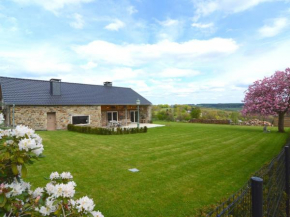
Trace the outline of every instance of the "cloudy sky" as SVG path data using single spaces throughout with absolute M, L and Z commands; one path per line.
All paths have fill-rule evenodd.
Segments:
M 105 81 L 112 81 L 114 86 L 131 87 L 146 97 L 155 104 L 164 103 L 228 103 L 241 102 L 248 85 L 256 80 L 272 74 L 277 70 L 283 70 L 290 66 L 290 0 L 284 0 L 97 0 L 0 0 L 0 75 L 5 76 L 38 79 L 60 78 L 62 81 L 95 84 L 101 84 Z

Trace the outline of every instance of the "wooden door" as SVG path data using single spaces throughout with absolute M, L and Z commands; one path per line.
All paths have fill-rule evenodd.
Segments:
M 52 113 L 47 113 L 47 130 L 50 131 L 56 130 L 56 113 L 54 112 Z

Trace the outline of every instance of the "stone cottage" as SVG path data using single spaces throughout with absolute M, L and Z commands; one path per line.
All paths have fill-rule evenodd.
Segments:
M 91 126 L 96 127 L 103 127 L 108 125 L 109 121 L 116 120 L 124 125 L 138 121 L 138 114 L 136 100 L 140 99 L 139 114 L 139 121 L 145 123 L 151 121 L 151 104 L 152 103 L 130 88 L 118 87 L 113 86 L 111 82 L 104 82 L 104 85 L 93 85 L 63 82 L 58 79 L 51 79 L 50 81 L 0 77 L 0 93 L 1 109 L 6 120 L 5 124 L 9 126 L 23 124 L 37 130 L 59 130 L 66 129 L 68 124 L 74 124 Z

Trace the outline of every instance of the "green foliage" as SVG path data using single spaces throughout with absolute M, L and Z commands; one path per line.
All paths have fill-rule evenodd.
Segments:
M 89 134 L 108 135 L 119 135 L 128 134 L 143 133 L 147 133 L 147 127 L 135 128 L 115 128 L 117 129 L 111 128 L 97 128 L 89 127 L 77 126 L 70 124 L 67 127 L 68 130 L 71 131 Z
M 215 104 L 197 104 L 196 106 L 202 107 L 205 108 L 219 109 L 223 110 L 232 111 L 238 111 L 242 110 L 242 109 L 244 105 L 244 103 L 217 103 Z
M 237 124 L 239 119 L 239 113 L 237 112 L 232 112 L 230 116 L 230 120 L 231 119 L 233 123 Z
M 165 108 L 169 108 L 171 107 L 167 104 L 161 104 L 157 106 L 160 106 L 158 107 Z
M 196 119 L 200 118 L 201 113 L 201 109 L 198 107 L 192 109 L 190 114 L 191 118 L 196 118 Z
M 0 183 L 6 182 L 11 183 L 15 178 L 18 179 L 20 178 L 20 170 L 23 178 L 25 178 L 27 174 L 27 169 L 25 165 L 26 164 L 33 164 L 34 160 L 36 160 L 41 156 L 38 156 L 34 153 L 31 151 L 19 150 L 18 144 L 21 139 L 23 139 L 22 137 L 18 137 L 18 139 L 16 136 L 10 137 L 4 136 L 0 141 Z M 21 170 L 17 168 L 17 166 L 22 169 Z M 26 138 L 28 138 L 27 136 L 26 134 Z
M 175 104 L 174 106 L 170 106 L 166 107 L 163 105 L 154 105 L 152 108 L 152 116 L 153 120 L 176 121 L 181 121 L 179 122 L 188 121 L 191 119 L 209 119 L 226 120 L 233 119 L 234 123 L 238 123 L 238 120 L 244 120 L 244 118 L 241 113 L 236 111 L 224 110 L 212 108 L 201 107 L 197 107 L 194 105 L 181 105 Z M 234 104 L 231 106 L 235 106 Z
M 155 116 L 157 119 L 158 120 L 173 121 L 174 117 L 173 118 L 173 113 L 171 109 L 168 109 L 164 110 L 160 110 Z

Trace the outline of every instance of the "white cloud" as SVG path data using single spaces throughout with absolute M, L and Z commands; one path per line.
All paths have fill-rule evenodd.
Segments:
M 19 30 L 18 25 L 18 20 L 14 17 L 9 16 L 5 14 L 0 13 L 0 17 L 1 21 L 0 26 L 0 30 L 2 30 L 4 32 L 8 31 L 15 32 Z
M 216 103 L 241 102 L 244 97 L 244 92 L 253 82 L 266 76 L 270 76 L 277 70 L 283 70 L 289 66 L 289 54 L 290 40 L 286 40 L 275 44 L 260 52 L 249 54 L 249 52 L 245 53 L 240 52 L 226 58 L 220 58 L 214 61 L 209 62 L 206 70 L 203 66 L 202 72 L 203 77 L 197 76 L 192 79 L 185 76 L 180 77 L 181 79 L 175 77 L 167 78 L 160 77 L 161 74 L 155 73 L 150 76 L 153 80 L 146 79 L 147 82 L 151 82 L 153 86 L 149 86 L 148 90 L 140 93 L 145 95 L 154 102 L 161 103 L 207 103 Z M 195 67 L 188 67 L 187 69 L 190 70 Z M 133 86 L 136 91 L 138 87 Z
M 57 11 L 69 5 L 75 5 L 83 3 L 86 3 L 94 1 L 95 0 L 12 0 L 15 2 L 21 4 L 33 4 L 38 5 L 42 7 L 46 10 L 50 11 L 54 13 L 57 13 Z
M 80 46 L 74 46 L 73 50 L 78 53 L 81 57 L 100 62 L 112 64 L 116 64 L 130 66 L 142 65 L 143 64 L 148 63 L 152 64 L 153 61 L 164 61 L 166 64 L 183 62 L 191 62 L 217 58 L 235 52 L 239 47 L 233 39 L 214 38 L 207 40 L 191 40 L 186 42 L 180 43 L 168 41 L 162 41 L 155 44 L 129 44 L 119 45 L 104 41 L 98 40 L 92 42 L 86 45 Z
M 264 78 L 264 76 L 268 76 L 273 75 L 275 71 L 279 70 L 283 70 L 289 66 L 289 54 L 290 40 L 286 41 L 280 42 L 260 52 L 253 54 L 246 53 L 242 54 L 238 54 L 221 62 L 221 65 L 216 64 L 215 70 L 218 72 L 216 76 L 212 76 L 206 80 L 199 82 L 192 83 L 192 86 L 196 86 L 202 89 L 204 88 L 208 88 L 206 92 L 209 96 L 210 91 L 216 88 L 219 89 L 224 88 L 223 97 L 216 98 L 219 103 L 226 100 L 230 100 L 233 102 L 238 102 L 242 100 L 244 96 L 244 91 L 249 87 L 247 86 L 251 84 L 256 80 Z M 231 95 L 236 97 L 234 98 L 226 98 L 225 95 L 227 94 Z
M 212 23 L 208 23 L 204 24 L 200 23 L 192 23 L 192 27 L 201 28 L 201 29 L 210 28 L 214 26 L 214 24 Z
M 265 2 L 276 1 L 274 0 L 193 0 L 195 9 L 195 13 L 194 20 L 198 20 L 201 16 L 206 16 L 216 11 L 223 11 L 227 13 L 235 13 L 244 11 Z
M 134 86 L 138 84 L 142 86 L 142 90 L 145 90 L 145 81 L 141 82 L 140 83 L 138 78 L 141 78 L 145 76 L 144 74 L 145 72 L 141 69 L 134 70 L 134 69 L 126 67 L 106 68 L 101 68 L 101 67 L 97 69 L 99 70 L 89 71 L 83 71 L 81 76 L 80 77 L 79 71 L 72 71 L 71 73 L 61 74 L 57 77 L 60 77 L 65 81 L 81 83 L 93 84 L 97 84 L 102 85 L 104 81 L 112 81 L 114 86 L 119 86 L 130 87 Z
M 190 77 L 195 76 L 200 74 L 200 72 L 195 70 L 187 69 L 172 68 L 168 68 L 164 70 L 159 74 L 159 76 L 164 77 L 172 78 L 183 77 Z
M 26 71 L 35 73 L 39 73 L 54 72 L 52 73 L 59 72 L 70 72 L 72 68 L 71 64 L 59 62 L 52 58 L 50 59 L 37 58 L 33 59 L 27 59 L 23 61 L 23 67 Z
M 82 29 L 85 23 L 83 19 L 82 15 L 81 15 L 77 13 L 76 12 L 73 16 L 74 20 L 74 22 L 71 22 L 70 25 L 74 28 L 78 29 Z
M 134 70 L 132 68 L 126 67 L 121 67 L 119 68 L 113 68 L 112 71 L 111 79 L 115 80 L 116 81 L 128 81 L 129 79 L 138 78 L 136 77 L 140 76 L 144 75 L 144 71 L 140 69 Z
M 272 20 L 271 24 L 264 25 L 263 27 L 258 30 L 258 31 L 262 38 L 263 37 L 272 37 L 277 35 L 283 31 L 288 25 L 289 23 L 287 18 L 277 18 L 273 20 Z
M 97 67 L 98 65 L 98 64 L 91 61 L 86 64 L 84 65 L 81 65 L 81 69 L 82 68 L 86 70 L 89 70 Z
M 131 15 L 138 12 L 138 10 L 133 6 L 129 6 L 127 9 L 128 13 Z
M 124 23 L 118 19 L 117 19 L 112 23 L 111 23 L 106 26 L 105 25 L 105 29 L 113 31 L 118 31 L 120 29 L 125 27 L 125 23 Z
M 158 21 L 159 24 L 166 27 L 171 26 L 173 26 L 179 24 L 179 21 L 177 20 L 172 19 L 168 18 L 167 20 L 162 21 Z
M 34 47 L 30 47 L 26 49 L 25 48 L 21 49 L 14 49 L 4 50 L 0 51 L 0 61 L 3 66 L 7 66 L 11 72 L 16 71 L 39 74 L 46 73 L 64 72 L 68 72 L 72 70 L 73 66 L 69 63 L 62 57 L 65 56 L 63 52 L 55 48 L 51 48 L 50 46 L 40 46 L 36 48 Z

